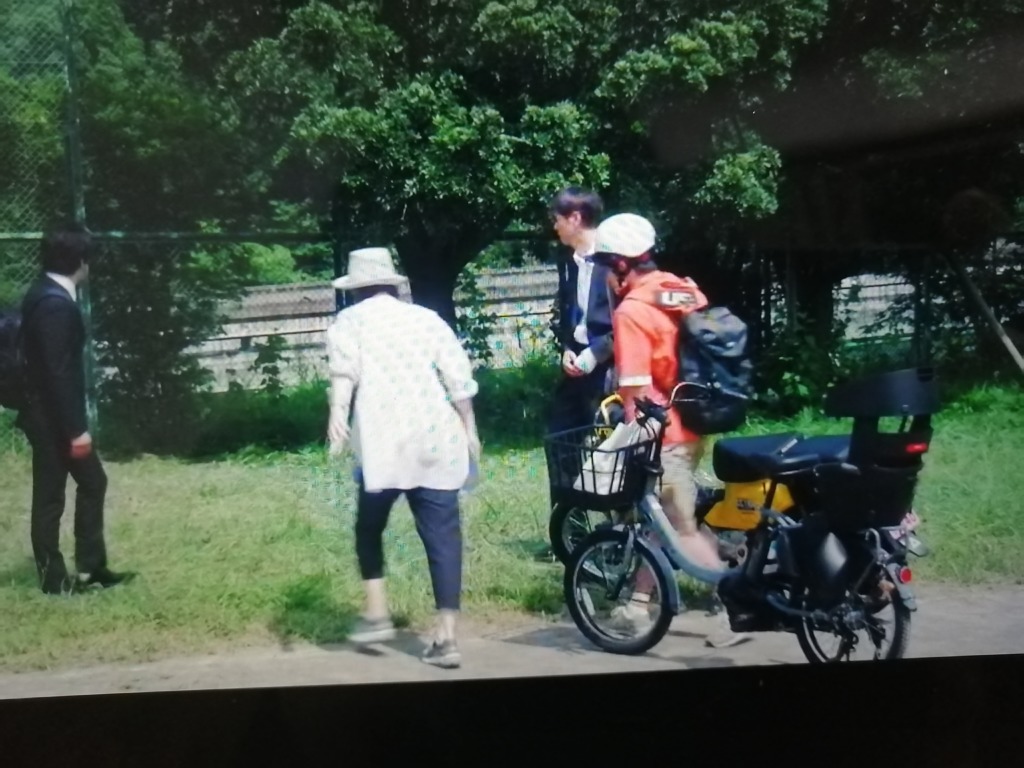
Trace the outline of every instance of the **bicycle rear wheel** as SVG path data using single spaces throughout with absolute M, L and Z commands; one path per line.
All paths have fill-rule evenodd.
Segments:
M 553 554 L 563 565 L 567 565 L 573 552 L 586 537 L 600 526 L 615 523 L 620 515 L 609 512 L 598 512 L 563 503 L 556 503 L 552 510 L 549 521 L 549 539 Z
M 851 628 L 817 625 L 806 618 L 797 623 L 796 632 L 799 645 L 807 660 L 813 664 L 823 664 L 870 660 L 891 660 L 903 658 L 908 644 L 911 624 L 911 613 L 897 589 L 893 588 L 883 597 L 856 596 L 856 605 L 849 605 L 864 614 L 863 626 L 855 632 Z M 809 604 L 805 589 L 800 602 L 805 606 Z
M 667 574 L 648 548 L 635 539 L 632 553 L 627 562 L 626 551 L 629 534 L 623 529 L 599 529 L 586 537 L 571 555 L 564 574 L 564 593 L 567 606 L 576 626 L 587 639 L 606 652 L 629 655 L 642 654 L 654 647 L 668 632 L 673 616 L 669 600 L 672 574 Z M 646 571 L 648 583 L 653 586 L 646 612 L 629 601 L 636 589 L 638 576 Z M 616 586 L 622 586 L 618 594 L 613 594 Z

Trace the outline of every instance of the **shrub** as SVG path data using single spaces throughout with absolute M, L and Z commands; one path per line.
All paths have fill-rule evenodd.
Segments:
M 199 396 L 200 417 L 193 437 L 183 454 L 193 458 L 205 458 L 238 452 L 242 450 L 269 451 L 297 450 L 324 443 L 328 410 L 325 381 L 314 381 L 297 387 L 247 390 L 235 385 L 226 393 L 206 393 Z M 500 370 L 484 369 L 476 372 L 481 389 L 475 400 L 475 407 L 482 440 L 490 446 L 499 447 L 536 446 L 543 437 L 546 409 L 558 376 L 557 366 L 547 356 L 531 354 L 521 367 Z
M 279 392 L 268 390 L 246 390 L 234 386 L 227 393 L 206 394 L 200 397 L 201 422 L 189 455 L 198 458 L 233 453 L 246 448 L 274 451 L 294 450 L 325 441 L 328 410 L 325 382 L 313 382 Z
M 490 445 L 508 447 L 538 444 L 544 436 L 547 408 L 559 376 L 558 364 L 548 355 L 541 352 L 527 353 L 522 365 L 516 368 L 481 370 L 478 374 L 480 391 L 474 404 L 482 441 Z
M 479 285 L 480 271 L 477 265 L 471 263 L 464 268 L 458 278 L 457 290 L 462 296 L 457 309 L 456 333 L 475 367 L 482 368 L 492 365 L 494 355 L 488 342 L 496 327 L 496 319 L 486 306 L 486 294 Z
M 837 321 L 824 338 L 806 315 L 798 314 L 791 324 L 784 319 L 777 321 L 772 343 L 757 359 L 754 385 L 756 405 L 759 409 L 776 416 L 791 416 L 808 407 L 818 407 L 825 392 L 836 380 L 848 373 L 848 365 L 833 352 L 840 346 L 844 330 L 843 322 Z

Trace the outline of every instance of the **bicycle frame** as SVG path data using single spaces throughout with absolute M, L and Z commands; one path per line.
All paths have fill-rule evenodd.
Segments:
M 750 553 L 748 561 L 734 569 L 716 571 L 701 567 L 692 562 L 681 549 L 677 534 L 662 506 L 656 490 L 656 473 L 649 478 L 644 496 L 637 505 L 640 513 L 637 528 L 642 531 L 646 527 L 658 537 L 660 549 L 669 567 L 704 583 L 716 585 L 724 578 L 739 569 L 747 568 L 758 573 L 762 572 L 766 563 L 770 547 L 774 539 L 774 534 L 766 538 L 756 550 Z M 763 520 L 775 520 L 785 526 L 794 526 L 799 524 L 771 508 L 777 488 L 780 484 L 779 479 L 772 479 L 764 504 L 759 510 Z
M 673 573 L 674 569 L 662 547 L 654 546 L 643 537 L 641 525 L 621 523 L 613 526 L 611 530 L 621 530 L 625 532 L 627 537 L 623 558 L 624 562 L 630 562 L 635 548 L 642 548 L 649 552 L 659 567 L 666 573 Z M 674 615 L 678 614 L 682 607 L 682 599 L 677 581 L 673 578 L 668 578 L 669 592 L 664 597 L 667 609 Z M 606 593 L 608 598 L 613 601 L 617 600 L 630 575 L 629 571 L 624 571 L 613 586 Z
M 692 562 L 681 549 L 677 534 L 661 505 L 657 490 L 658 479 L 664 474 L 661 459 L 662 442 L 664 438 L 663 422 L 659 429 L 659 436 L 656 449 L 650 461 L 645 468 L 647 475 L 645 492 L 637 504 L 639 515 L 638 521 L 630 526 L 631 534 L 643 533 L 646 528 L 655 534 L 657 541 L 651 548 L 656 556 L 660 554 L 659 562 L 663 562 L 673 572 L 680 571 L 702 582 L 715 585 L 733 570 L 716 571 L 699 566 Z M 772 484 L 766 503 L 770 506 L 774 497 L 775 485 Z M 645 422 L 653 417 L 643 414 Z M 667 580 L 672 584 L 676 583 L 674 577 Z
M 653 490 L 649 490 L 638 505 L 640 516 L 639 526 L 642 530 L 646 524 L 658 538 L 658 548 L 663 554 L 673 571 L 680 571 L 693 578 L 708 584 L 716 584 L 732 570 L 713 571 L 697 565 L 691 561 L 681 549 L 677 533 L 667 516 L 657 495 Z

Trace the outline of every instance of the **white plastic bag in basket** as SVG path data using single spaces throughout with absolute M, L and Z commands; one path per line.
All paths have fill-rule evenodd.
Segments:
M 581 475 L 574 482 L 574 490 L 608 496 L 614 487 L 618 491 L 626 465 L 626 456 L 616 451 L 638 442 L 651 430 L 643 428 L 634 420 L 627 424 L 619 423 L 610 436 L 594 450 L 589 450 L 587 459 L 583 464 Z

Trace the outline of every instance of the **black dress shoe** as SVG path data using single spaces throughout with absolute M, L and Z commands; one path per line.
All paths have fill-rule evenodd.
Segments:
M 79 589 L 110 588 L 127 582 L 133 579 L 135 575 L 134 573 L 115 573 L 106 568 L 102 568 L 90 574 L 79 574 L 77 585 Z
M 68 596 L 79 593 L 83 590 L 78 580 L 66 576 L 64 579 L 58 582 L 48 582 L 42 586 L 42 590 L 45 594 L 55 596 Z

